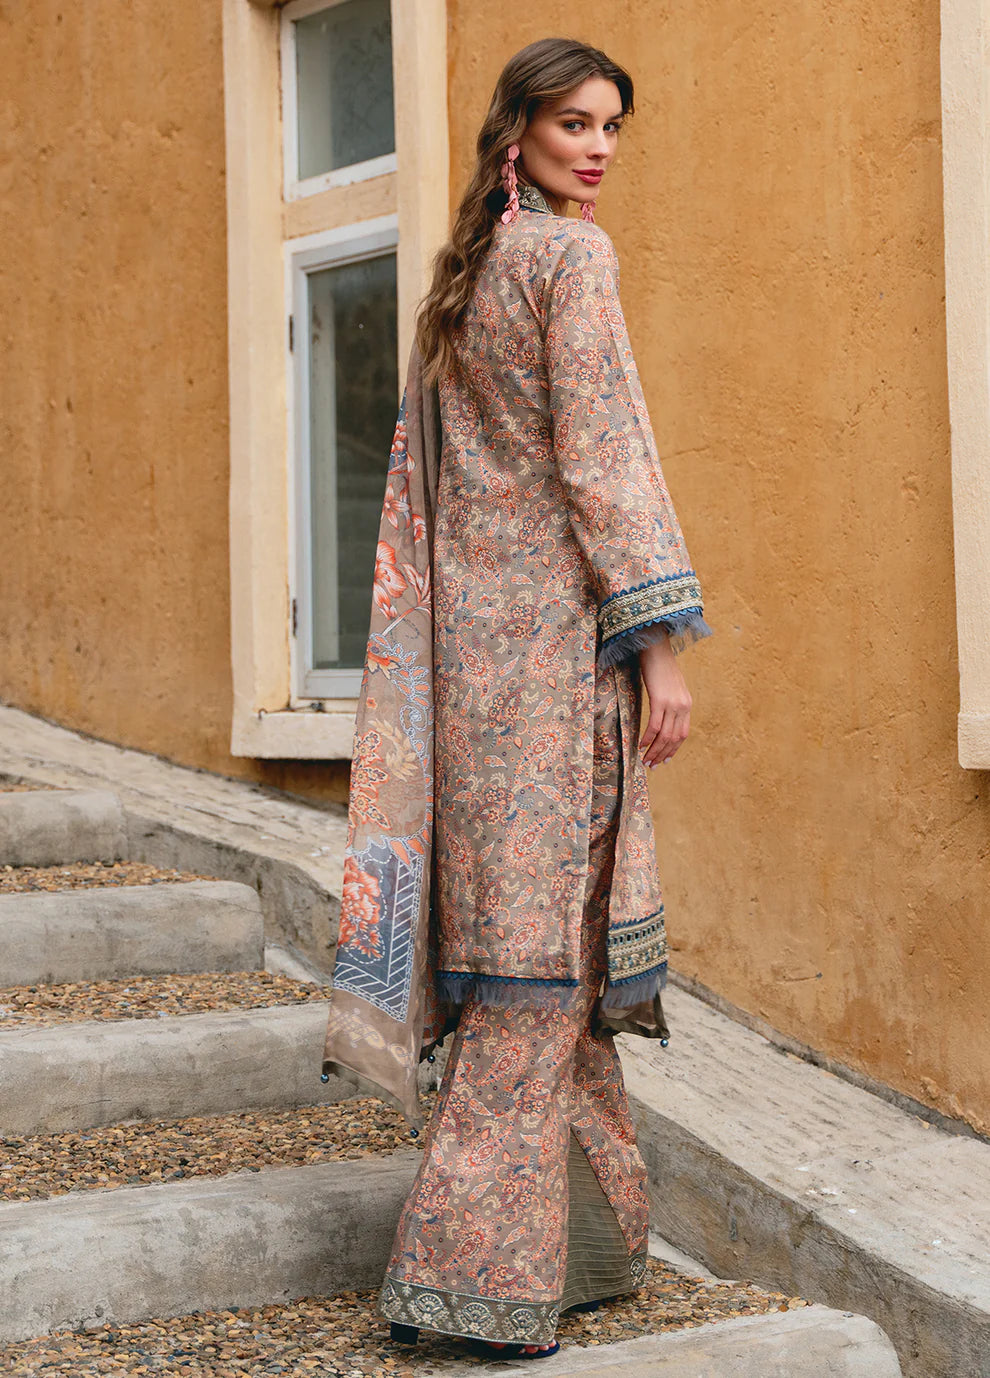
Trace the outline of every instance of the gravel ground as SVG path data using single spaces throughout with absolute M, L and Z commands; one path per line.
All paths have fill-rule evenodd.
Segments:
M 151 1018 L 210 1011 L 260 1008 L 326 999 L 325 988 L 266 971 L 192 973 L 0 988 L 0 1028 L 47 1026 L 74 1021 Z
M 190 1378 L 239 1378 L 243 1375 L 278 1375 L 282 1378 L 318 1374 L 323 1378 L 361 1378 L 384 1374 L 412 1378 L 444 1370 L 443 1359 L 471 1360 L 464 1344 L 425 1332 L 416 1351 L 390 1343 L 387 1325 L 375 1312 L 376 1291 L 363 1291 L 332 1298 L 306 1298 L 280 1305 L 242 1308 L 128 1325 L 109 1325 L 87 1333 L 63 1332 L 0 1349 L 0 1374 L 85 1378 L 95 1375 L 170 1374 Z M 806 1305 L 806 1301 L 735 1282 L 712 1283 L 683 1274 L 664 1262 L 651 1258 L 646 1283 L 636 1294 L 603 1305 L 597 1313 L 565 1315 L 556 1331 L 562 1344 L 597 1345 L 734 1317 Z M 488 1361 L 478 1357 L 474 1361 L 481 1370 Z
M 0 1200 L 21 1201 L 64 1194 L 70 1191 L 152 1183 L 277 1166 L 297 1166 L 333 1160 L 361 1158 L 421 1146 L 422 1139 L 411 1138 L 404 1117 L 375 1098 L 359 1098 L 328 1106 L 299 1107 L 284 1111 L 247 1111 L 166 1121 L 132 1121 L 91 1129 L 22 1137 L 0 1137 Z M 423 1114 L 429 1114 L 435 1095 L 423 1098 Z
M 44 867 L 0 865 L 0 893 L 34 891 L 55 891 L 67 889 L 171 883 L 216 878 L 172 869 L 162 869 L 147 863 L 131 862 L 81 862 Z

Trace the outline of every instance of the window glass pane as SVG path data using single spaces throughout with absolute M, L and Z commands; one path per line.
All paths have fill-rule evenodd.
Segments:
M 388 459 L 397 411 L 396 259 L 393 253 L 308 274 L 310 349 L 310 484 L 312 563 L 313 669 L 362 668 L 370 623 L 373 574 Z
M 294 22 L 297 67 L 298 179 L 303 179 L 395 152 L 394 131 L 390 14 L 390 0 L 348 0 Z

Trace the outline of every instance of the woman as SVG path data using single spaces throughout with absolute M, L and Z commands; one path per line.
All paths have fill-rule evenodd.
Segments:
M 592 222 L 595 197 L 634 101 L 630 76 L 594 47 L 552 38 L 529 45 L 506 64 L 478 139 L 478 162 L 423 305 L 390 462 L 376 572 L 373 618 L 356 728 L 343 902 L 323 1075 L 357 1073 L 416 1121 L 415 1067 L 450 1030 L 456 1031 L 415 1183 L 403 1209 L 379 1304 L 396 1338 L 414 1342 L 420 1327 L 476 1339 L 501 1357 L 541 1357 L 554 1351 L 559 1313 L 635 1288 L 645 1269 L 648 1228 L 647 1178 L 635 1141 L 612 1035 L 616 1029 L 667 1039 L 660 994 L 666 975 L 666 942 L 645 768 L 670 761 L 688 734 L 690 699 L 673 651 L 707 633 L 699 588 L 667 493 L 617 295 L 617 264 L 610 238 Z M 638 743 L 642 686 L 649 694 L 649 722 Z M 582 204 L 582 219 L 565 215 L 570 200 Z

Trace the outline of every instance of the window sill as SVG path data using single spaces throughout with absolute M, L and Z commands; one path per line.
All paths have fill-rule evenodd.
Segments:
M 333 711 L 291 710 L 255 713 L 235 713 L 231 739 L 231 755 L 264 759 L 300 759 L 345 760 L 352 758 L 356 706 L 349 711 Z
M 985 770 L 990 768 L 990 713 L 964 712 L 958 715 L 958 740 L 959 762 L 963 768 Z

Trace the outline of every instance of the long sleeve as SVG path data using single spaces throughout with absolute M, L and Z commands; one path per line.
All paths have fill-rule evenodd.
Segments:
M 712 633 L 704 619 L 701 587 L 689 557 L 662 473 L 655 442 L 618 295 L 618 264 L 611 240 L 602 228 L 575 220 L 572 234 L 553 268 L 546 292 L 545 341 L 555 462 L 567 503 L 572 528 L 592 573 L 598 604 L 599 666 L 618 663 L 658 636 L 670 634 L 674 649 Z

